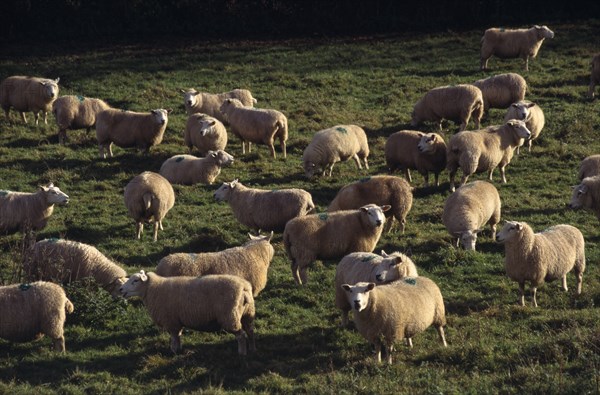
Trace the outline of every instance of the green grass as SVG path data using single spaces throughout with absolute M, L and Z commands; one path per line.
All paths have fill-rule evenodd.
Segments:
M 393 366 L 374 364 L 369 346 L 356 331 L 339 329 L 339 314 L 333 305 L 335 261 L 318 262 L 310 269 L 308 286 L 295 287 L 279 233 L 274 239 L 276 253 L 270 269 L 268 287 L 256 298 L 257 353 L 240 360 L 233 334 L 185 331 L 182 354 L 173 357 L 168 347 L 168 335 L 155 328 L 140 301 L 114 301 L 92 284 L 66 287 L 77 311 L 66 322 L 66 355 L 51 353 L 49 339 L 17 345 L 0 340 L 0 393 L 137 393 L 141 392 L 386 393 L 598 393 L 600 389 L 600 332 L 596 305 L 600 303 L 599 237 L 598 220 L 590 213 L 566 208 L 581 158 L 600 151 L 600 103 L 586 99 L 590 60 L 596 46 L 600 22 L 595 19 L 586 24 L 551 26 L 557 37 L 545 43 L 525 74 L 520 60 L 489 60 L 494 73 L 515 71 L 523 74 L 530 86 L 528 98 L 540 104 L 546 114 L 546 126 L 531 153 L 523 152 L 507 168 L 508 185 L 497 184 L 503 203 L 503 218 L 529 222 L 537 231 L 561 222 L 578 226 L 585 236 L 588 264 L 581 297 L 574 294 L 574 276 L 569 275 L 569 292 L 563 293 L 556 282 L 543 285 L 538 292 L 539 308 L 517 306 L 519 287 L 504 276 L 503 246 L 491 241 L 485 231 L 474 254 L 455 249 L 441 221 L 442 206 L 449 193 L 446 172 L 440 188 L 417 188 L 405 235 L 394 230 L 382 238 L 377 249 L 409 251 L 422 274 L 435 280 L 446 297 L 448 349 L 441 348 L 433 328 L 415 337 L 413 350 L 398 344 Z M 172 252 L 216 251 L 244 243 L 248 230 L 237 224 L 227 204 L 217 204 L 211 196 L 221 182 L 237 178 L 247 185 L 265 188 L 299 187 L 310 191 L 320 211 L 324 209 L 340 187 L 363 176 L 386 172 L 382 149 L 389 134 L 408 127 L 412 106 L 425 91 L 438 85 L 470 82 L 491 74 L 478 71 L 480 32 L 409 35 L 320 40 L 214 42 L 168 41 L 139 44 L 102 44 L 70 43 L 5 47 L 0 55 L 0 78 L 15 74 L 61 77 L 61 93 L 103 98 L 115 107 L 143 111 L 155 108 L 173 108 L 164 142 L 146 156 L 116 147 L 113 159 L 99 160 L 94 133 L 68 131 L 69 144 L 59 147 L 53 117 L 47 126 L 36 127 L 0 117 L 0 189 L 30 191 L 51 180 L 71 197 L 70 205 L 58 208 L 38 238 L 62 237 L 91 244 L 132 272 L 141 268 L 152 270 L 160 258 Z M 279 109 L 289 117 L 288 159 L 271 159 L 264 145 L 242 157 L 240 143 L 231 136 L 227 150 L 237 158 L 234 167 L 224 169 L 214 186 L 175 186 L 176 204 L 164 221 L 165 229 L 154 244 L 148 230 L 141 241 L 134 240 L 135 227 L 123 204 L 123 188 L 132 177 L 146 170 L 158 171 L 165 158 L 184 152 L 183 133 L 186 118 L 179 89 L 189 87 L 216 93 L 239 87 L 251 89 L 260 107 Z M 306 180 L 301 172 L 301 155 L 313 132 L 341 123 L 363 125 L 369 136 L 371 170 L 358 172 L 351 162 L 336 165 L 333 178 Z M 20 234 L 0 237 L 0 283 L 16 282 L 20 255 Z M 505 111 L 492 109 L 485 125 L 500 123 Z M 450 122 L 444 132 L 446 140 L 458 127 Z M 423 179 L 415 173 L 417 187 Z

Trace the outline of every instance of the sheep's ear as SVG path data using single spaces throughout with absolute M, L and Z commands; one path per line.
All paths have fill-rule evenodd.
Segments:
M 383 249 L 380 251 L 380 255 L 385 258 L 387 258 L 389 256 Z
M 351 290 L 351 289 L 350 285 L 346 284 L 342 284 L 341 287 L 343 289 L 346 291 L 350 292 Z
M 514 119 L 510 119 L 512 120 L 509 120 L 508 119 L 507 124 L 511 126 L 515 126 L 516 123 Z
M 152 201 L 153 197 L 154 197 L 152 193 L 146 193 L 142 196 L 145 209 L 148 210 L 151 206 Z
M 529 108 L 531 108 L 535 106 L 537 104 L 533 102 L 530 103 L 528 103 L 526 107 Z
M 144 282 L 148 280 L 148 278 L 144 270 L 140 270 L 140 279 L 143 283 Z
M 272 240 L 274 233 L 274 231 L 271 231 L 271 232 L 266 240 L 269 242 Z
M 518 103 L 512 103 L 511 106 L 517 108 L 518 108 Z
M 53 81 L 57 84 L 58 84 L 60 80 L 60 77 L 58 77 Z
M 208 125 L 210 126 L 214 126 L 216 124 L 215 120 L 213 120 L 209 122 Z
M 375 284 L 373 283 L 368 283 L 367 287 L 367 291 L 370 291 L 374 289 L 375 288 Z
M 152 110 L 150 111 L 151 113 L 156 115 L 157 113 L 157 111 L 156 110 Z
M 537 29 L 541 29 L 542 27 L 538 25 L 534 25 L 534 28 Z
M 235 179 L 230 183 L 230 187 L 233 188 L 236 186 L 239 181 L 239 179 Z
M 217 153 L 213 151 L 209 151 L 209 155 L 214 158 L 218 157 L 217 156 Z
M 196 96 L 201 93 L 199 92 L 194 90 L 193 92 L 192 92 L 194 96 Z
M 168 115 L 169 114 L 173 111 L 171 108 L 166 108 L 168 109 L 165 109 Z
M 363 212 L 367 212 L 368 210 L 368 208 L 364 206 L 362 207 L 360 207 L 359 210 Z
M 47 184 L 46 187 L 47 188 L 53 188 L 54 186 L 53 182 L 51 182 Z
M 521 223 L 517 223 L 516 226 L 517 230 L 519 230 L 519 231 L 523 229 L 523 225 Z
M 383 212 L 385 212 L 391 209 L 391 205 L 384 205 L 379 207 L 381 208 Z
M 188 91 L 184 89 L 180 89 L 180 92 L 183 93 L 187 93 Z
M 586 185 L 581 185 L 579 189 L 579 192 L 583 193 L 587 193 L 589 189 L 590 188 Z
M 403 260 L 401 256 L 397 256 L 399 257 L 395 257 L 395 259 L 393 263 L 392 262 L 391 266 L 395 266 L 401 264 Z

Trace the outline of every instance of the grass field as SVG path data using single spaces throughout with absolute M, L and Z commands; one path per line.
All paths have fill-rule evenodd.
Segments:
M 66 355 L 50 352 L 50 339 L 16 345 L 0 340 L 0 393 L 180 393 L 184 392 L 341 393 L 600 393 L 600 268 L 600 233 L 595 215 L 567 208 L 581 158 L 600 151 L 600 102 L 586 99 L 591 55 L 598 50 L 599 20 L 586 23 L 550 26 L 557 35 L 543 45 L 529 72 L 522 72 L 522 60 L 490 60 L 491 73 L 478 71 L 480 32 L 310 40 L 213 42 L 169 40 L 139 44 L 111 43 L 79 43 L 7 45 L 0 52 L 0 79 L 12 75 L 60 76 L 61 93 L 103 98 L 115 107 L 139 111 L 173 107 L 163 143 L 144 155 L 114 147 L 115 158 L 100 161 L 94 132 L 68 131 L 69 144 L 59 147 L 53 116 L 49 116 L 48 126 L 36 127 L 0 116 L 0 189 L 34 192 L 38 185 L 52 181 L 71 197 L 69 206 L 57 207 L 47 226 L 36 238 L 59 237 L 91 244 L 132 272 L 142 268 L 151 271 L 161 257 L 173 252 L 216 251 L 244 243 L 249 230 L 237 224 L 228 205 L 215 203 L 212 195 L 221 182 L 238 178 L 246 185 L 264 188 L 301 187 L 311 192 L 319 210 L 324 210 L 340 187 L 363 176 L 386 173 L 383 150 L 387 135 L 408 127 L 413 104 L 429 89 L 439 85 L 465 83 L 500 72 L 521 72 L 530 85 L 528 98 L 538 103 L 546 114 L 546 126 L 531 153 L 523 152 L 507 167 L 507 185 L 496 182 L 503 204 L 503 218 L 529 222 L 537 231 L 561 222 L 577 226 L 585 234 L 587 262 L 582 296 L 574 295 L 574 275 L 569 275 L 569 292 L 562 292 L 556 281 L 538 289 L 539 308 L 517 306 L 518 286 L 504 275 L 504 247 L 490 239 L 487 229 L 480 238 L 477 253 L 454 248 L 440 218 L 445 200 L 449 195 L 447 175 L 444 171 L 440 188 L 419 188 L 423 178 L 415 173 L 415 199 L 404 236 L 396 229 L 382 237 L 376 250 L 409 252 L 422 274 L 437 281 L 446 300 L 448 349 L 441 346 L 433 328 L 414 338 L 414 349 L 398 344 L 393 366 L 374 364 L 369 344 L 354 330 L 341 329 L 332 296 L 336 261 L 317 262 L 310 269 L 308 286 L 295 286 L 279 233 L 274 237 L 275 257 L 270 267 L 268 287 L 256 298 L 257 353 L 240 360 L 233 334 L 184 331 L 182 354 L 173 356 L 168 347 L 168 335 L 156 329 L 139 301 L 114 301 L 94 284 L 66 287 L 77 311 L 66 319 Z M 135 227 L 123 204 L 123 188 L 132 177 L 146 170 L 158 171 L 165 158 L 184 152 L 183 135 L 186 117 L 179 89 L 190 87 L 216 93 L 239 87 L 250 89 L 261 107 L 278 109 L 289 117 L 288 159 L 271 159 L 264 145 L 242 157 L 240 144 L 232 135 L 227 150 L 237 158 L 233 167 L 224 169 L 213 186 L 175 187 L 176 203 L 164 221 L 165 229 L 155 244 L 147 231 L 141 241 L 134 240 Z M 371 151 L 369 171 L 358 171 L 352 162 L 335 165 L 333 178 L 305 179 L 301 169 L 301 154 L 314 132 L 341 123 L 355 123 L 367 129 Z M 17 277 L 21 235 L 0 236 L 0 283 L 23 282 Z M 505 110 L 492 110 L 483 125 L 502 123 Z M 451 122 L 443 130 L 447 140 L 458 128 Z M 421 130 L 435 130 L 431 123 Z

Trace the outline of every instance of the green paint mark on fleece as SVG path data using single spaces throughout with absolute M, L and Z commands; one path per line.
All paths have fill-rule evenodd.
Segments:
M 341 133 L 346 134 L 347 134 L 347 129 L 343 127 L 337 127 L 335 130 Z
M 404 282 L 411 285 L 416 285 L 416 279 L 414 278 L 406 278 L 405 277 Z
M 83 102 L 85 99 L 85 97 L 80 95 L 78 95 L 77 98 L 80 102 Z
M 377 257 L 377 255 L 373 254 L 369 254 L 371 255 L 366 255 L 362 257 L 361 261 L 363 262 L 367 262 L 371 261 Z
M 362 183 L 370 181 L 372 177 L 368 176 L 370 177 L 366 177 L 359 180 L 360 183 Z
M 5 196 L 9 193 L 11 192 L 7 190 L 0 190 L 0 196 Z
M 318 215 L 318 218 L 323 221 L 326 221 L 328 218 L 328 214 L 326 213 L 322 213 Z
M 181 156 L 177 158 L 176 161 L 176 162 L 180 162 L 184 160 L 185 158 L 182 156 Z
M 50 239 L 46 239 L 48 243 L 56 243 L 61 239 L 57 238 L 48 238 Z
M 31 288 L 31 285 L 26 283 L 22 284 L 21 285 L 20 283 L 19 288 L 21 291 L 25 291 Z

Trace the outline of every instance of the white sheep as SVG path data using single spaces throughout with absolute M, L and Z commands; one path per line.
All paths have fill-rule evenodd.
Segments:
M 505 73 L 478 80 L 472 84 L 479 88 L 482 92 L 484 104 L 484 112 L 486 112 L 491 108 L 497 108 L 504 109 L 510 107 L 512 103 L 518 102 L 524 100 L 527 89 L 527 84 L 524 78 L 518 74 L 514 73 Z
M 448 197 L 445 203 L 442 217 L 442 221 L 448 231 L 452 236 L 457 237 L 457 246 L 461 243 L 466 250 L 475 250 L 478 233 L 485 224 L 489 224 L 491 229 L 492 241 L 496 239 L 496 229 L 501 217 L 501 202 L 497 189 L 491 184 L 485 181 L 475 181 L 463 185 Z
M 446 324 L 444 300 L 438 286 L 430 279 L 420 276 L 415 278 L 405 278 L 391 283 L 378 286 L 371 282 L 360 282 L 354 285 L 343 284 L 342 288 L 346 291 L 347 302 L 352 306 L 355 325 L 360 334 L 374 346 L 376 362 L 381 362 L 382 349 L 389 365 L 393 362 L 391 354 L 397 341 L 404 339 L 408 340 L 432 325 L 436 327 L 442 344 L 446 347 L 447 345 L 443 328 Z
M 217 151 L 208 151 L 206 157 L 200 158 L 190 155 L 176 155 L 164 161 L 159 171 L 161 175 L 174 184 L 193 185 L 199 183 L 211 185 L 220 173 L 223 167 L 231 166 L 234 161 L 234 157 L 223 150 Z
M 227 119 L 220 110 L 220 108 L 224 101 L 229 98 L 239 100 L 245 107 L 252 107 L 257 101 L 252 95 L 250 91 L 245 89 L 235 89 L 231 91 L 222 93 L 214 94 L 203 92 L 199 92 L 192 88 L 193 89 L 180 89 L 184 97 L 184 103 L 188 116 L 197 113 L 203 113 L 216 118 L 224 124 L 228 125 Z
M 439 134 L 433 133 L 425 133 L 417 131 L 407 130 L 403 130 L 394 133 L 388 137 L 384 147 L 386 163 L 390 172 L 397 170 L 403 170 L 406 178 L 410 182 L 412 182 L 410 171 L 412 169 L 417 170 L 424 178 L 424 187 L 429 186 L 429 172 L 434 173 L 435 179 L 435 185 L 439 187 L 439 174 L 446 168 L 446 153 L 447 147 L 445 141 Z
M 159 174 L 147 171 L 133 178 L 126 186 L 124 192 L 124 197 L 125 205 L 129 212 L 129 216 L 133 218 L 136 223 L 136 236 L 139 241 L 143 232 L 144 222 L 154 221 L 154 225 L 153 241 L 157 241 L 158 229 L 163 230 L 162 221 L 165 216 L 173 206 L 175 201 L 175 195 L 172 187 L 168 180 Z
M 527 142 L 529 153 L 531 150 L 531 146 L 534 139 L 538 138 L 545 124 L 545 117 L 541 108 L 535 103 L 523 100 L 518 102 L 513 103 L 508 109 L 504 119 L 505 123 L 511 119 L 517 119 L 525 122 L 526 126 L 531 133 L 531 135 Z M 517 154 L 519 154 L 519 147 L 525 142 L 522 140 L 517 148 Z
M 443 120 L 451 120 L 460 124 L 459 131 L 465 130 L 472 115 L 477 129 L 479 128 L 484 109 L 484 105 L 482 93 L 480 89 L 472 85 L 466 84 L 451 86 L 442 86 L 430 90 L 420 99 L 415 103 L 411 116 L 411 126 L 415 127 L 425 121 L 437 122 L 441 132 Z
M 276 157 L 274 146 L 274 140 L 278 137 L 283 157 L 286 158 L 286 142 L 288 138 L 288 121 L 284 114 L 276 110 L 268 109 L 260 109 L 249 107 L 245 107 L 238 99 L 225 99 L 219 110 L 226 116 L 231 128 L 231 132 L 242 141 L 242 153 L 246 154 L 246 143 L 248 148 L 248 153 L 251 153 L 251 143 L 268 145 L 272 158 Z
M 268 270 L 274 255 L 274 248 L 270 243 L 273 235 L 271 231 L 270 235 L 264 235 L 254 236 L 249 234 L 250 240 L 241 246 L 227 249 L 217 252 L 195 253 L 174 253 L 162 258 L 156 268 L 156 274 L 164 277 L 185 276 L 202 276 L 212 274 L 226 274 L 235 275 L 249 281 L 252 286 L 253 296 L 256 297 L 267 285 Z
M 465 184 L 469 176 L 476 173 L 489 172 L 488 180 L 492 182 L 492 174 L 495 168 L 499 167 L 503 183 L 506 183 L 505 168 L 511 161 L 515 148 L 521 143 L 521 139 L 528 139 L 531 134 L 523 121 L 513 119 L 500 126 L 491 126 L 485 129 L 474 131 L 463 131 L 452 136 L 449 141 L 447 155 L 447 168 L 450 174 L 450 190 L 455 191 L 454 178 L 458 168 L 462 169 L 463 173 L 461 185 Z
M 572 197 L 569 206 L 574 209 L 584 208 L 594 213 L 600 221 L 600 175 L 584 178 L 579 185 L 573 187 Z
M 67 137 L 66 131 L 69 129 L 73 130 L 86 128 L 89 134 L 91 128 L 95 126 L 97 116 L 100 112 L 110 108 L 107 103 L 100 99 L 92 98 L 88 98 L 81 96 L 67 95 L 69 96 L 62 96 L 55 100 L 52 106 L 52 111 L 55 117 L 59 129 L 58 131 L 59 143 L 64 145 Z
M 141 298 L 150 316 L 155 324 L 170 334 L 170 348 L 175 354 L 181 350 L 181 335 L 184 328 L 203 330 L 216 324 L 225 331 L 235 334 L 238 344 L 238 353 L 245 356 L 248 351 L 255 351 L 254 328 L 255 308 L 251 283 L 239 277 L 230 275 L 209 275 L 201 277 L 180 276 L 167 278 L 142 271 L 131 275 L 127 282 L 121 287 L 121 294 L 126 298 L 137 296 Z
M 369 155 L 369 148 L 366 134 L 363 129 L 355 125 L 336 125 L 336 126 L 316 132 L 308 146 L 304 149 L 302 160 L 306 177 L 311 178 L 320 171 L 324 177 L 328 171 L 328 176 L 331 177 L 334 164 L 338 162 L 353 159 L 359 169 L 362 169 L 361 160 L 363 161 L 366 169 L 369 169 L 367 159 Z
M 169 109 L 156 109 L 146 113 L 127 111 L 115 109 L 107 109 L 98 114 L 96 120 L 96 133 L 99 146 L 99 153 L 101 158 L 106 158 L 107 152 L 109 157 L 113 157 L 112 148 L 113 143 L 118 146 L 124 148 L 136 147 L 144 153 L 148 153 L 150 148 L 161 143 L 168 123 L 168 114 L 172 111 Z
M 352 252 L 372 252 L 380 238 L 385 220 L 384 212 L 390 209 L 390 205 L 380 206 L 369 204 L 357 210 L 347 210 L 330 213 L 312 214 L 292 219 L 286 224 L 283 235 L 283 241 L 287 254 L 291 261 L 291 271 L 297 285 L 306 284 L 308 280 L 308 268 L 316 259 L 338 259 Z
M 592 177 L 600 174 L 600 154 L 594 154 L 596 155 L 591 155 L 583 159 L 580 165 L 578 174 L 578 178 L 580 181 L 588 177 Z
M 58 83 L 60 78 L 54 80 L 34 77 L 16 76 L 12 76 L 3 80 L 0 84 L 0 105 L 4 110 L 7 119 L 10 119 L 10 109 L 13 108 L 20 113 L 24 122 L 27 123 L 25 112 L 33 111 L 35 119 L 35 124 L 38 125 L 39 116 L 39 112 L 42 112 L 44 116 L 44 123 L 47 124 L 47 114 L 52 108 L 52 103 L 57 99 L 59 91 Z
M 577 279 L 577 295 L 581 294 L 583 274 L 585 270 L 585 245 L 583 236 L 577 228 L 569 225 L 559 225 L 553 226 L 539 233 L 534 233 L 531 227 L 526 222 L 507 221 L 497 236 L 497 240 L 505 245 L 505 268 L 507 276 L 511 279 L 519 283 L 521 305 L 525 307 L 524 287 L 526 281 L 531 284 L 533 296 L 533 305 L 537 307 L 536 293 L 538 287 L 544 283 L 558 279 L 562 279 L 562 287 L 564 291 L 568 291 L 566 276 L 573 268 Z
M 588 96 L 593 99 L 595 95 L 595 87 L 600 84 L 600 53 L 592 57 L 591 65 L 590 86 L 589 84 Z
M 27 254 L 24 265 L 24 271 L 31 280 L 53 281 L 67 283 L 88 277 L 93 277 L 98 284 L 115 297 L 120 295 L 119 288 L 126 280 L 127 274 L 125 270 L 117 264 L 109 259 L 93 246 L 79 242 L 57 239 L 46 239 L 37 242 Z
M 327 208 L 328 212 L 343 210 L 357 209 L 365 205 L 372 203 L 378 205 L 388 205 L 392 208 L 385 213 L 386 217 L 386 221 L 384 232 L 389 232 L 393 224 L 395 218 L 399 223 L 402 234 L 404 234 L 406 223 L 406 216 L 412 207 L 413 199 L 412 188 L 407 181 L 401 178 L 393 176 L 382 175 L 364 178 L 358 181 L 348 184 L 341 188 Z
M 224 150 L 227 144 L 227 133 L 224 125 L 217 119 L 205 114 L 197 113 L 189 116 L 186 125 L 184 136 L 185 145 L 187 145 L 191 153 L 194 146 L 204 156 L 210 151 Z
M 288 189 L 265 190 L 254 188 L 248 188 L 237 180 L 228 183 L 224 182 L 214 194 L 215 200 L 227 202 L 231 207 L 238 222 L 257 231 L 263 230 L 282 232 L 286 224 L 290 219 L 306 215 L 315 209 L 311 194 L 304 190 L 296 188 Z
M 348 302 L 345 291 L 342 287 L 343 284 L 354 284 L 360 282 L 371 282 L 379 285 L 391 282 L 406 277 L 418 277 L 418 272 L 416 266 L 412 260 L 407 256 L 399 252 L 394 252 L 388 255 L 382 250 L 380 255 L 372 253 L 357 252 L 346 255 L 336 266 L 335 282 L 335 306 L 341 310 L 343 327 L 348 327 L 348 314 L 352 307 Z
M 16 284 L 4 286 L 0 286 L 0 338 L 15 342 L 26 342 L 39 339 L 45 334 L 52 339 L 55 351 L 65 353 L 64 325 L 66 314 L 74 312 L 74 306 L 67 298 L 65 292 L 59 285 L 47 282 L 38 281 L 30 284 Z
M 485 31 L 481 41 L 480 70 L 487 70 L 487 64 L 489 59 L 494 55 L 501 59 L 514 58 L 522 58 L 525 62 L 525 70 L 528 71 L 528 64 L 529 58 L 535 58 L 545 38 L 553 38 L 555 33 L 546 26 L 540 26 L 536 25 L 528 29 L 516 29 L 490 28 Z

